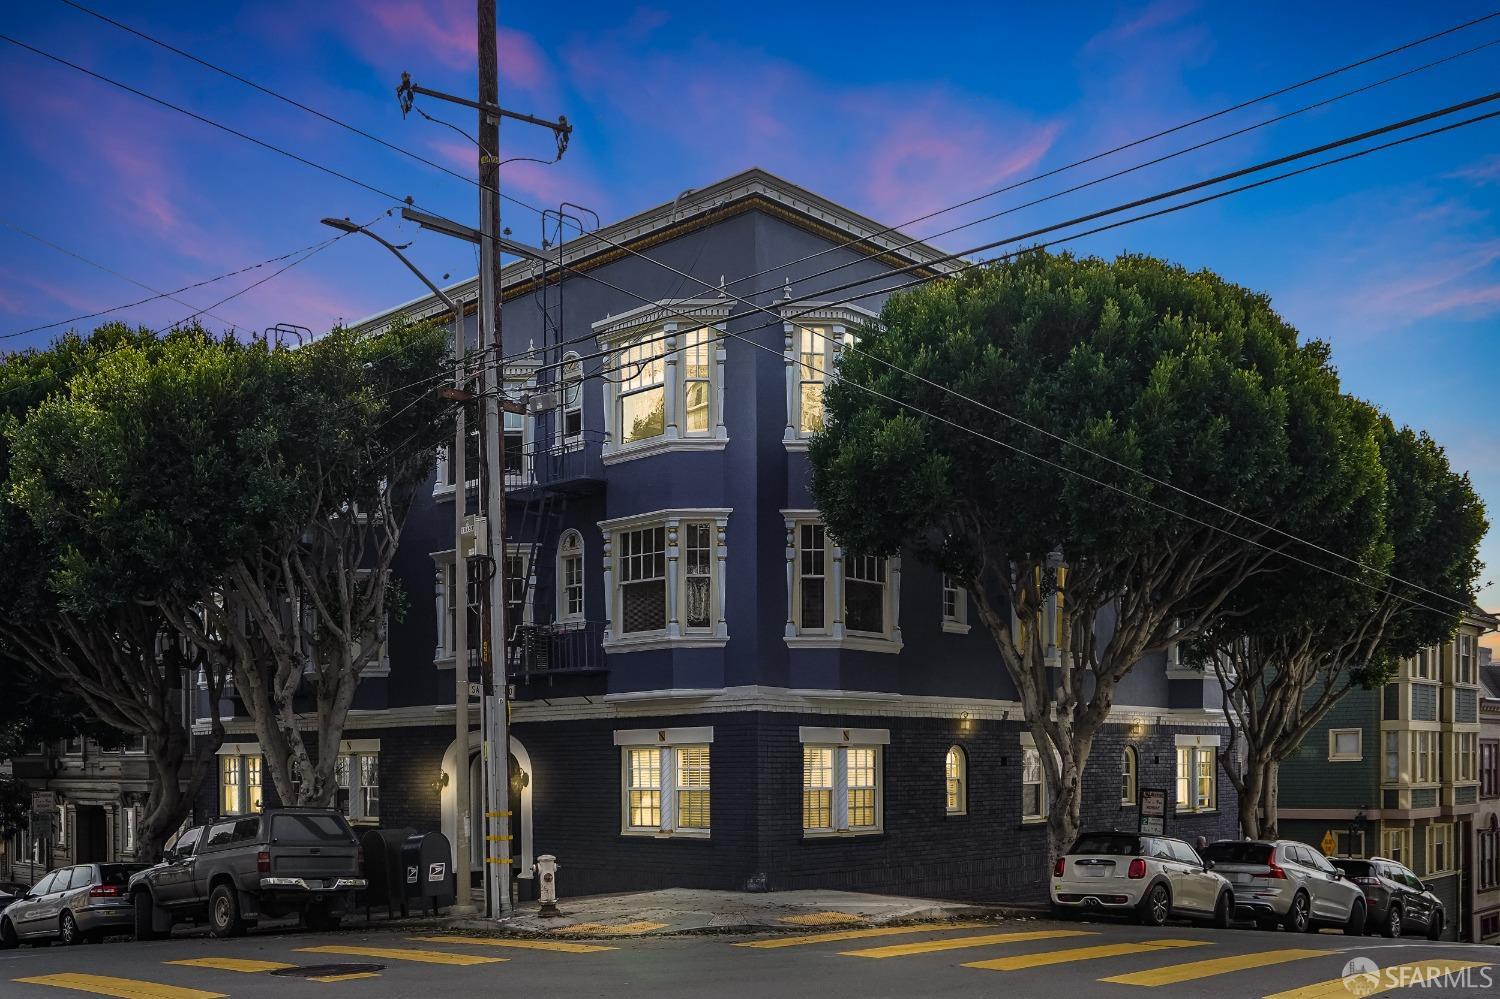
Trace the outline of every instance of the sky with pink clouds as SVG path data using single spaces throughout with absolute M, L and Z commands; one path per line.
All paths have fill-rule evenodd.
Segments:
M 503 4 L 500 15 L 503 103 L 547 118 L 565 112 L 577 130 L 561 164 L 511 163 L 502 173 L 507 192 L 535 207 L 577 201 L 614 220 L 756 164 L 892 225 L 1489 12 L 1480 4 L 1219 4 L 1189 0 L 1051 5 L 767 2 L 756 5 Z M 1435 436 L 1500 512 L 1500 121 L 1491 121 L 1180 213 L 1078 241 L 1077 249 L 1109 256 L 1124 250 L 1156 253 L 1263 290 L 1305 335 L 1329 340 L 1347 387 Z M 372 220 L 390 205 L 378 196 L 3 43 L 0 47 L 9 98 L 0 107 L 6 198 L 0 224 L 0 336 L 140 299 L 149 293 L 5 227 L 21 227 L 159 291 L 176 288 L 318 242 L 325 214 Z M 103 12 L 472 177 L 474 147 L 456 131 L 399 113 L 393 91 L 403 69 L 431 88 L 473 93 L 474 6 L 464 0 L 343 0 L 334 4 L 98 1 Z M 53 0 L 37 0 L 9 12 L 3 32 L 453 217 L 473 218 L 476 189 L 186 61 Z M 1100 186 L 934 240 L 953 251 L 1494 91 L 1500 45 Z M 420 294 L 421 287 L 375 247 L 346 240 L 213 311 L 207 323 L 254 330 L 285 321 L 321 330 Z M 912 228 L 924 236 L 1499 38 L 1500 17 L 1396 56 Z M 388 219 L 381 224 L 433 277 L 472 275 L 473 252 Z M 168 324 L 267 275 L 266 268 L 118 314 L 144 324 Z M 505 124 L 504 155 L 550 158 L 552 140 L 541 130 Z M 503 221 L 520 240 L 541 241 L 538 215 L 507 203 Z M 1485 544 L 1486 580 L 1500 581 L 1500 530 Z M 61 327 L 1 340 L 9 348 L 46 343 Z M 426 109 L 472 131 L 472 116 L 427 101 Z M 1481 601 L 1500 608 L 1500 586 L 1487 586 Z

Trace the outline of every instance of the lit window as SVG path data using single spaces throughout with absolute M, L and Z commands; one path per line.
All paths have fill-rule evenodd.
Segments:
M 1328 760 L 1333 761 L 1358 761 L 1362 759 L 1362 729 L 1334 729 L 1329 731 L 1329 743 Z
M 706 745 L 622 746 L 624 792 L 623 809 L 623 829 L 628 834 L 707 836 L 710 830 L 711 790 L 710 746 Z
M 693 436 L 706 436 L 712 432 L 711 407 L 712 371 L 711 356 L 715 348 L 708 329 L 698 328 L 683 334 L 681 352 L 683 404 L 683 433 Z
M 1215 764 L 1217 751 L 1215 747 L 1201 747 L 1179 746 L 1177 750 L 1176 799 L 1176 811 L 1183 812 L 1210 811 L 1216 807 L 1216 785 Z
M 627 445 L 658 437 L 666 432 L 666 405 L 665 364 L 660 354 L 660 343 L 654 342 L 625 347 L 616 355 L 615 362 L 620 372 L 617 395 L 618 403 L 617 424 L 620 443 Z
M 727 299 L 661 303 L 595 324 L 595 334 L 609 352 L 604 371 L 606 438 L 602 455 L 607 463 L 674 450 L 720 450 L 727 438 L 720 405 L 724 361 L 723 326 L 731 307 Z
M 262 807 L 262 758 L 258 755 L 227 754 L 220 755 L 220 783 L 221 789 L 220 810 L 223 815 L 247 814 L 260 811 Z
M 953 746 L 948 749 L 945 760 L 945 810 L 948 815 L 961 815 L 967 812 L 967 791 L 966 754 L 961 747 Z
M 824 420 L 823 396 L 825 388 L 825 374 L 829 370 L 828 351 L 825 345 L 830 339 L 826 327 L 797 326 L 795 330 L 797 361 L 797 432 L 802 435 L 810 435 L 822 429 Z
M 871 314 L 855 308 L 845 307 L 828 307 L 810 315 L 806 305 L 796 307 L 797 316 L 786 316 L 784 358 L 787 375 L 787 420 L 784 438 L 789 447 L 804 448 L 808 438 L 823 428 L 825 419 L 825 395 L 827 386 L 835 379 L 841 352 L 857 341 L 853 331 L 871 318 Z
M 877 745 L 836 746 L 803 744 L 803 828 L 806 835 L 833 834 L 855 834 L 875 832 L 881 828 L 883 807 L 881 777 L 882 747 Z
M 584 619 L 584 557 L 582 536 L 575 530 L 566 531 L 560 540 L 558 552 L 558 619 L 567 622 L 576 622 Z
M 1126 746 L 1122 755 L 1122 784 L 1121 803 L 1125 806 L 1133 806 L 1137 803 L 1138 754 L 1134 747 Z

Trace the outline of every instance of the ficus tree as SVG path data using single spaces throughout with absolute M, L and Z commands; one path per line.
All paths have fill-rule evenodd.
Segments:
M 1441 447 L 1424 433 L 1397 427 L 1388 419 L 1363 406 L 1375 428 L 1382 474 L 1378 487 L 1345 499 L 1344 517 L 1331 522 L 1317 547 L 1306 545 L 1272 575 L 1264 576 L 1237 593 L 1229 605 L 1246 613 L 1226 613 L 1188 648 L 1188 660 L 1214 672 L 1225 692 L 1223 713 L 1239 752 L 1220 754 L 1221 765 L 1238 794 L 1241 833 L 1252 838 L 1277 837 L 1278 767 L 1353 688 L 1376 688 L 1390 680 L 1400 660 L 1451 638 L 1462 615 L 1472 607 L 1481 566 L 1477 550 L 1487 528 L 1484 507 L 1465 474 L 1453 471 Z
M 295 352 L 263 342 L 170 337 L 158 348 L 117 351 L 101 364 L 97 378 L 69 380 L 67 392 L 47 398 L 25 422 L 15 441 L 29 456 L 17 492 L 33 523 L 45 523 L 70 546 L 62 578 L 87 594 L 108 590 L 118 561 L 132 559 L 137 574 L 113 580 L 115 595 L 159 614 L 173 638 L 167 644 L 205 669 L 210 681 L 203 701 L 216 708 L 221 685 L 229 679 L 255 729 L 277 796 L 289 803 L 327 804 L 334 798 L 337 746 L 362 673 L 380 654 L 389 610 L 402 599 L 389 583 L 389 568 L 417 482 L 426 477 L 446 414 L 430 385 L 448 350 L 442 333 L 429 325 L 401 325 L 380 336 L 360 337 L 340 329 Z
M 226 468 L 210 443 L 245 403 L 235 392 L 251 393 L 244 369 L 219 356 L 219 365 L 193 363 L 213 354 L 215 343 L 199 328 L 162 336 L 112 323 L 87 338 L 69 334 L 47 350 L 12 355 L 0 364 L 0 405 L 5 406 L 0 436 L 0 556 L 7 568 L 0 583 L 0 651 L 7 669 L 26 674 L 22 682 L 64 688 L 99 724 L 143 739 L 156 775 L 139 825 L 138 856 L 150 860 L 187 815 L 196 790 L 214 774 L 214 756 L 224 733 L 216 711 L 223 673 L 180 639 L 164 611 L 198 580 L 205 566 L 184 525 L 201 513 L 181 507 L 171 488 L 205 478 L 222 485 Z M 201 676 L 207 691 L 207 731 L 195 735 L 192 696 Z
M 1206 272 L 1193 273 L 1149 257 L 1125 256 L 1113 261 L 1037 252 L 892 296 L 842 361 L 826 393 L 826 424 L 810 445 L 813 494 L 835 539 L 848 549 L 875 555 L 908 554 L 950 573 L 967 587 L 1036 741 L 1048 791 L 1048 842 L 1057 856 L 1078 832 L 1082 780 L 1095 739 L 1109 718 L 1117 687 L 1138 661 L 1202 633 L 1242 584 L 1273 569 L 1270 559 L 1286 541 L 1275 529 L 1300 535 L 1326 516 L 1326 504 L 1375 473 L 1373 451 L 1364 446 L 1322 344 L 1303 344 L 1263 297 Z

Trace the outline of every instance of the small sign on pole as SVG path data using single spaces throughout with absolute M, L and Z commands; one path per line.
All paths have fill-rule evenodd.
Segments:
M 1165 835 L 1166 804 L 1167 798 L 1166 791 L 1162 789 L 1153 789 L 1141 788 L 1138 793 L 1139 832 L 1143 834 L 1156 835 Z
M 1326 856 L 1332 856 L 1336 854 L 1337 850 L 1337 838 L 1333 830 L 1329 828 L 1326 832 L 1320 843 L 1321 852 Z
M 31 797 L 31 811 L 39 813 L 50 812 L 56 808 L 57 804 L 56 793 L 52 791 L 33 791 Z

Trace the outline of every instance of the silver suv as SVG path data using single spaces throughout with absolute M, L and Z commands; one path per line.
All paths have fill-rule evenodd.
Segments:
M 1064 918 L 1078 912 L 1102 913 L 1110 911 L 1131 914 L 1140 922 L 1161 927 L 1172 916 L 1187 916 L 1223 927 L 1229 924 L 1235 905 L 1234 890 L 1189 844 L 1176 838 L 1111 831 L 1082 834 L 1067 853 L 1055 861 L 1050 893 L 1053 913 Z
M 1318 850 L 1300 842 L 1284 840 L 1264 841 L 1218 841 L 1207 848 L 1204 855 L 1214 863 L 1215 869 L 1233 883 L 1238 910 L 1252 917 L 1259 928 L 1269 931 L 1279 925 L 1292 932 L 1314 932 L 1321 926 L 1342 927 L 1347 935 L 1362 935 L 1366 919 L 1366 903 L 1362 889 L 1331 864 Z

